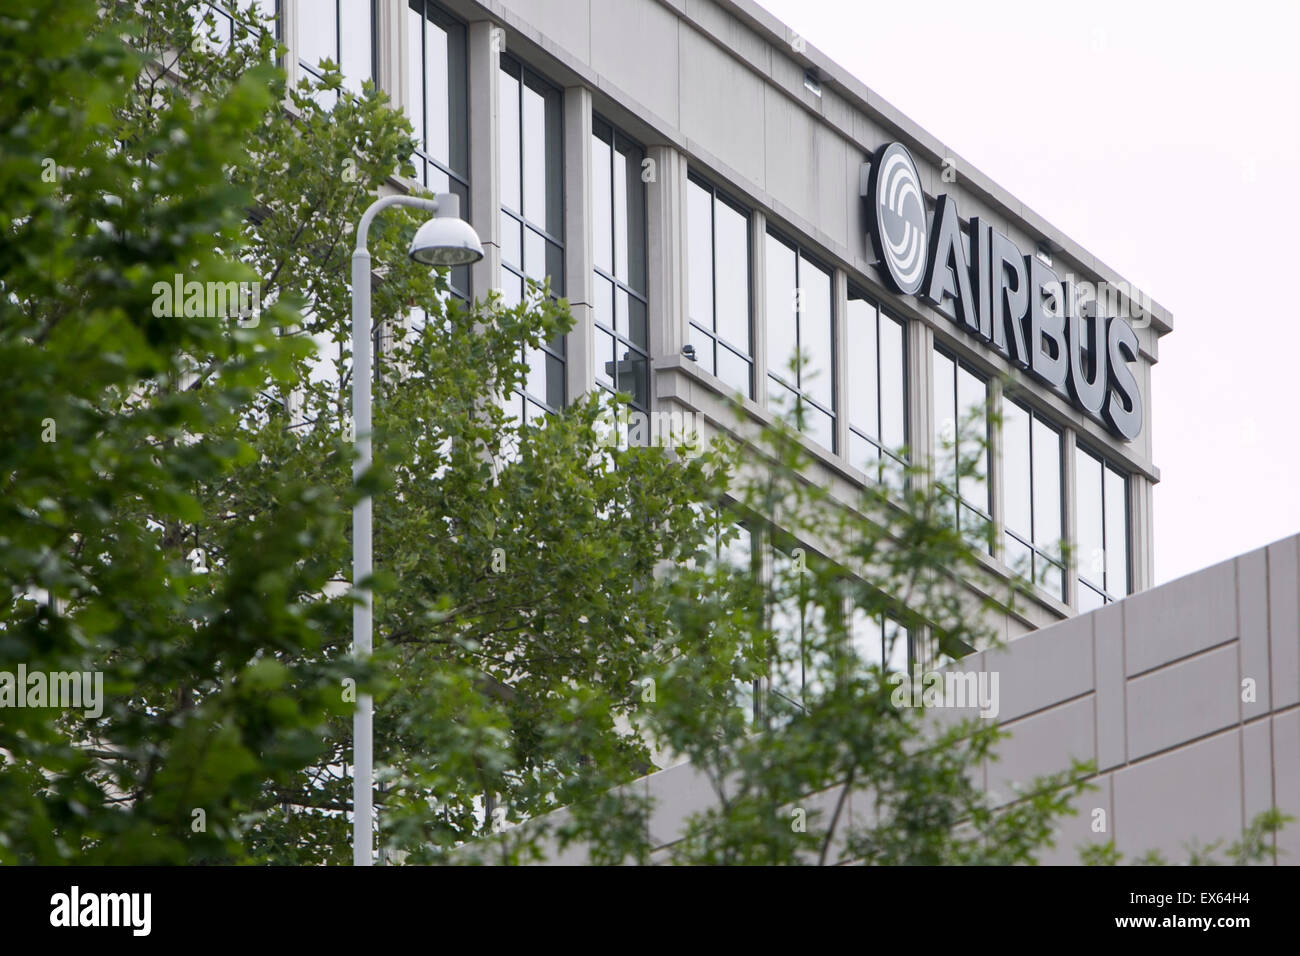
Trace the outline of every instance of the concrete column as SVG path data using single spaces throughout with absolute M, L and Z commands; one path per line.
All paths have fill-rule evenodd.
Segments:
M 571 402 L 593 387 L 594 326 L 593 321 L 593 231 L 591 201 L 591 153 L 592 115 L 590 90 L 577 86 L 564 89 L 563 111 L 565 291 L 575 322 L 566 339 L 566 396 Z
M 1066 563 L 1066 602 L 1077 614 L 1079 606 L 1078 579 L 1078 554 L 1074 551 L 1078 540 L 1077 517 L 1077 475 L 1075 466 L 1077 439 L 1076 430 L 1066 427 L 1063 431 L 1063 452 L 1064 456 L 1062 497 L 1064 512 L 1063 530 L 1071 552 Z
M 374 24 L 377 61 L 375 65 L 375 80 L 379 88 L 387 93 L 395 106 L 403 109 L 407 103 L 406 78 L 409 74 L 406 52 L 409 8 L 406 3 L 397 4 L 381 3 L 377 5 Z
M 686 225 L 687 184 L 688 166 L 685 156 L 672 147 L 659 145 L 647 148 L 647 158 L 653 162 L 654 177 L 647 183 L 648 292 L 649 346 L 653 367 L 677 359 L 688 340 L 688 259 Z M 652 375 L 652 392 L 658 393 Z
M 1130 522 L 1130 545 L 1132 553 L 1131 568 L 1131 589 L 1134 593 L 1154 586 L 1153 516 L 1152 511 L 1153 483 L 1143 476 L 1133 474 L 1128 482 L 1128 502 Z
M 753 321 L 753 352 L 755 377 L 754 384 L 755 388 L 754 399 L 760 407 L 768 408 L 767 368 L 766 270 L 765 260 L 767 217 L 762 211 L 754 211 L 751 215 L 751 266 L 750 285 Z
M 908 440 L 912 463 L 929 469 L 933 460 L 933 430 L 934 412 L 932 408 L 933 390 L 931 382 L 931 354 L 933 346 L 933 332 L 924 322 L 914 320 L 906 322 L 906 391 Z M 917 478 L 924 484 L 928 484 L 928 478 Z
M 832 325 L 833 347 L 833 397 L 836 413 L 834 435 L 835 449 L 841 458 L 848 459 L 848 407 L 846 379 L 848 364 L 847 348 L 848 278 L 845 269 L 836 268 L 833 273 L 833 316 Z
M 285 101 L 290 102 L 288 91 L 296 88 L 301 77 L 298 62 L 296 39 L 299 17 L 305 12 L 300 8 L 307 0 L 296 0 L 296 2 L 285 2 L 280 5 L 280 35 L 279 40 L 287 49 L 282 62 L 286 75 L 287 85 Z
M 469 24 L 467 41 L 470 187 L 469 221 L 481 239 L 486 255 L 472 267 L 471 279 L 474 295 L 479 299 L 485 298 L 489 290 L 499 288 L 500 250 L 500 190 L 498 178 L 499 162 L 499 63 L 500 29 L 493 21 L 481 20 Z
M 989 452 L 988 475 L 994 539 L 994 554 L 1005 563 L 1004 543 L 1005 513 L 1005 484 L 1001 467 L 1002 455 L 1002 438 L 1000 425 L 989 428 Z M 989 423 L 993 426 L 993 416 L 1001 414 L 1003 389 L 1001 381 L 994 378 L 989 381 L 988 395 L 990 414 Z

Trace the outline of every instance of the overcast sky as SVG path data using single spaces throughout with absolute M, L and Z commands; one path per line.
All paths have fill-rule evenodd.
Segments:
M 1150 411 L 1156 463 L 1163 476 L 1155 491 L 1156 578 L 1162 582 L 1300 531 L 1300 312 L 1296 305 L 1300 282 L 1300 200 L 1295 176 L 1300 172 L 1300 54 L 1300 3 L 1239 0 L 1230 6 L 1103 0 L 1063 5 L 1005 0 L 901 2 L 848 0 L 758 0 L 773 14 L 962 156 L 1174 313 L 1174 332 L 1161 340 Z

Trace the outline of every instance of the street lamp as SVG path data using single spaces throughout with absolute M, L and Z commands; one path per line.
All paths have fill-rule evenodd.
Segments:
M 352 263 L 352 288 L 353 424 L 356 455 L 353 468 L 354 485 L 371 465 L 371 417 L 372 406 L 370 256 L 366 245 L 369 228 L 376 215 L 388 206 L 409 206 L 427 210 L 434 216 L 417 230 L 408 253 L 417 262 L 442 267 L 472 264 L 485 255 L 476 231 L 459 216 L 459 196 L 445 192 L 430 199 L 406 195 L 392 195 L 379 198 L 366 209 L 358 224 Z M 373 861 L 373 703 L 370 694 L 361 694 L 354 714 L 353 805 L 353 865 L 370 866 Z M 360 586 L 372 574 L 372 501 L 368 494 L 357 501 L 353 510 L 353 588 L 359 598 L 353 609 L 354 654 L 363 660 L 372 652 L 372 609 L 370 588 Z

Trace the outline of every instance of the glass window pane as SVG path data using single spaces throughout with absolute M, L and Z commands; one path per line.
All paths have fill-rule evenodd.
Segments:
M 935 475 L 937 480 L 955 491 L 955 458 L 956 420 L 955 367 L 953 361 L 941 352 L 933 351 L 932 375 L 933 389 Z
M 885 617 L 883 625 L 883 637 L 884 651 L 887 656 L 887 669 L 892 672 L 907 672 L 909 669 L 910 651 L 907 631 L 894 621 Z
M 524 228 L 524 271 L 529 278 L 539 282 L 543 281 L 547 275 L 547 241 L 541 234 L 530 228 Z
M 789 367 L 797 351 L 796 322 L 794 306 L 796 282 L 796 251 L 770 234 L 766 238 L 765 256 L 766 260 L 766 290 L 767 362 L 769 370 L 794 385 L 798 380 Z
M 1106 590 L 1117 598 L 1129 594 L 1128 555 L 1128 535 L 1126 485 L 1125 477 L 1107 466 L 1104 479 L 1105 515 L 1106 578 Z
M 749 226 L 747 217 L 724 202 L 714 199 L 713 206 L 715 220 L 717 333 L 724 341 L 748 355 L 752 355 L 750 316 Z
M 519 81 L 510 71 L 507 64 L 503 63 L 499 79 L 499 154 L 501 199 L 502 205 L 516 212 L 521 212 L 520 172 Z
M 880 379 L 881 439 L 886 450 L 897 452 L 907 443 L 904 328 L 902 323 L 882 312 L 879 317 L 880 349 L 879 375 Z
M 963 500 L 959 508 L 959 529 L 964 540 L 972 547 L 985 552 L 989 551 L 994 543 L 989 540 L 990 523 L 981 513 L 970 507 Z
M 747 397 L 752 395 L 751 377 L 752 373 L 752 361 L 741 356 L 720 343 L 717 347 L 717 376 L 735 392 Z
M 834 450 L 834 421 L 832 417 L 809 403 L 804 402 L 804 432 L 820 445 L 829 450 Z
M 1061 487 L 1061 436 L 1057 431 L 1036 417 L 1033 421 L 1033 493 L 1034 545 L 1052 557 L 1059 557 L 1062 534 L 1061 515 L 1062 506 Z
M 305 64 L 315 67 L 323 60 L 328 59 L 337 63 L 339 58 L 336 12 L 332 3 L 322 4 L 318 16 L 297 16 L 297 37 L 298 57 Z
M 611 151 L 607 141 L 609 128 L 605 124 L 595 121 L 591 143 L 591 194 L 594 265 L 612 275 L 613 263 L 612 247 L 613 215 L 611 205 L 612 190 L 610 181 Z
M 712 200 L 711 195 L 693 181 L 688 181 L 687 205 L 689 317 L 711 332 L 714 328 L 713 307 L 713 281 Z
M 877 327 L 877 313 L 875 305 L 855 295 L 850 295 L 847 303 L 846 326 L 847 409 L 849 425 L 871 438 L 879 439 Z
M 406 35 L 407 45 L 407 83 L 408 101 L 406 105 L 406 111 L 412 125 L 417 143 L 427 150 L 425 128 L 422 38 L 421 22 L 423 18 L 420 12 L 424 0 L 413 0 L 407 10 L 408 27 Z M 417 178 L 423 181 L 418 170 Z M 300 11 L 299 20 L 303 19 Z
M 832 337 L 832 283 L 830 274 L 801 256 L 799 265 L 800 309 L 799 327 L 800 347 L 807 360 L 800 374 L 799 387 L 829 409 L 834 409 Z
M 524 79 L 521 110 L 522 124 L 521 158 L 523 181 L 523 211 L 526 218 L 557 238 L 562 234 L 560 93 L 538 78 L 526 73 Z
M 1014 572 L 1026 578 L 1030 578 L 1032 574 L 1032 553 L 1030 548 L 1024 543 L 1008 533 L 1004 535 L 1004 564 Z
M 427 163 L 427 176 L 424 181 L 427 187 L 435 193 L 443 193 L 452 191 L 451 180 L 445 172 L 431 163 Z M 466 210 L 466 201 L 462 196 L 462 210 Z
M 613 202 L 614 274 L 617 279 L 626 284 L 629 282 L 628 247 L 628 216 L 629 200 L 628 189 L 629 159 L 626 143 L 618 142 L 613 153 L 613 171 L 612 176 Z
M 597 327 L 595 331 L 594 378 L 596 382 L 609 388 L 614 389 L 613 368 L 615 349 L 615 341 L 609 333 Z
M 341 26 L 340 39 L 340 64 L 345 86 L 355 92 L 361 92 L 364 81 L 373 79 L 372 46 L 372 17 L 371 0 L 340 0 L 339 14 Z
M 1004 485 L 1005 527 L 1027 541 L 1033 541 L 1031 498 L 1030 414 L 1015 402 L 1004 398 L 1002 408 L 1003 479 Z
M 546 152 L 546 104 L 543 95 L 530 84 L 525 83 L 522 92 L 522 131 L 521 160 L 523 172 L 523 210 L 525 218 L 534 223 L 543 224 L 547 223 Z
M 425 20 L 425 50 L 424 81 L 427 112 L 426 152 L 447 166 L 451 165 L 450 111 L 449 106 L 449 55 L 447 34 L 436 22 Z
M 1064 589 L 1064 575 L 1061 567 L 1040 555 L 1035 555 L 1035 582 L 1045 591 L 1062 600 L 1065 598 Z
M 796 392 L 769 376 L 768 381 L 768 406 L 775 412 L 784 416 L 793 415 L 797 401 Z
M 614 330 L 614 286 L 612 282 L 598 276 L 594 280 L 594 317 L 596 324 L 610 330 Z
M 529 395 L 535 398 L 544 400 L 547 395 L 547 362 L 548 354 L 541 348 L 527 348 L 525 352 L 525 361 L 528 367 L 525 383 L 525 388 Z
M 545 273 L 550 282 L 550 287 L 553 295 L 557 297 L 565 296 L 565 290 L 563 260 L 563 249 L 554 242 L 546 241 L 546 260 Z
M 711 373 L 716 373 L 714 349 L 714 342 L 711 336 L 701 330 L 692 323 L 689 327 L 690 342 L 696 349 L 696 361 L 700 368 Z
M 634 344 L 644 349 L 648 347 L 648 327 L 645 303 L 639 299 L 626 293 L 622 293 L 626 301 L 626 310 L 627 337 Z
M 645 355 L 620 343 L 615 343 L 619 354 L 619 362 L 617 366 L 617 387 L 631 396 L 634 404 L 643 409 L 648 408 L 648 365 Z
M 563 408 L 565 404 L 564 362 L 556 356 L 546 353 L 546 401 L 553 408 Z
M 504 262 L 518 269 L 522 269 L 522 239 L 520 223 L 515 218 L 503 212 L 500 215 L 500 226 L 502 237 L 502 244 L 501 255 Z
M 862 663 L 880 665 L 884 662 L 883 645 L 883 634 L 881 618 L 867 613 L 861 609 L 854 607 L 850 617 L 850 637 L 853 650 Z
M 1104 576 L 1105 566 L 1104 552 L 1102 496 L 1102 463 L 1084 449 L 1076 447 L 1076 524 L 1078 538 L 1076 548 L 1079 575 L 1101 589 L 1105 586 Z
M 625 158 L 622 167 L 625 174 L 621 188 L 616 182 L 616 190 L 620 189 L 625 196 L 621 206 L 623 221 L 620 235 L 624 238 L 625 281 L 631 289 L 644 295 L 647 289 L 647 278 L 645 184 L 641 179 L 644 153 L 640 147 L 622 140 L 619 144 L 619 151 Z
M 878 447 L 851 430 L 848 437 L 848 457 L 849 463 L 865 472 L 871 480 L 877 480 L 879 472 L 880 455 Z
M 1079 595 L 1079 613 L 1084 613 L 1101 608 L 1107 602 L 1102 594 L 1080 580 Z
M 958 417 L 959 427 L 963 428 L 961 453 L 963 460 L 974 458 L 974 473 L 958 477 L 959 496 L 985 513 L 989 513 L 987 474 L 987 457 L 985 411 L 987 407 L 987 386 L 985 382 L 966 369 L 958 365 L 957 380 Z
M 524 285 L 521 277 L 510 271 L 503 269 L 501 274 L 502 290 L 502 302 L 508 308 L 512 308 L 520 304 L 523 300 Z

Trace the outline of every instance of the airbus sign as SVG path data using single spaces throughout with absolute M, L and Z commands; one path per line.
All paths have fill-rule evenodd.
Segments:
M 1138 361 L 1138 339 L 1127 319 L 1088 312 L 1072 282 L 1065 282 L 1037 255 L 1024 255 L 1012 240 L 976 216 L 963 231 L 954 201 L 947 194 L 937 196 L 932 216 L 927 218 L 924 195 L 914 161 L 905 146 L 895 142 L 882 145 L 873 156 L 868 179 L 867 200 L 870 231 L 882 278 L 896 293 L 920 297 L 972 335 L 979 338 L 1127 442 L 1140 435 L 1143 418 L 1140 393 L 1132 365 Z

